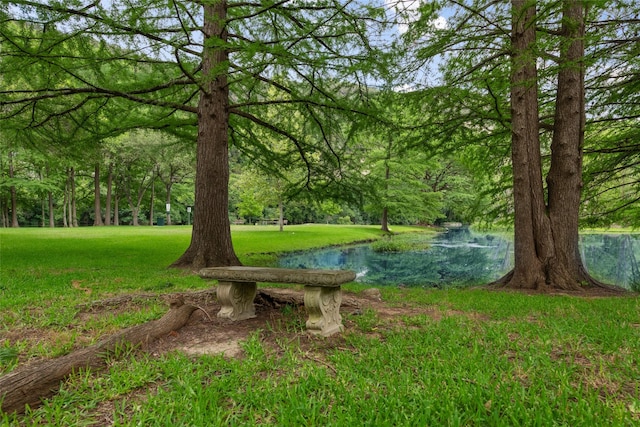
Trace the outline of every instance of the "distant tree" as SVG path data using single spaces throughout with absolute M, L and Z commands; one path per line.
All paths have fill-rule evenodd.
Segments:
M 158 141 L 159 136 L 150 131 L 134 131 L 118 136 L 108 143 L 113 157 L 120 191 L 124 194 L 132 214 L 132 226 L 140 225 L 140 213 L 148 191 L 153 187 L 158 163 L 157 157 L 159 148 L 162 143 Z M 152 201 L 148 207 L 152 212 Z M 152 217 L 150 223 L 154 223 Z
M 429 223 L 441 216 L 441 193 L 432 191 L 433 187 L 428 185 L 427 175 L 437 164 L 432 152 L 426 141 L 427 136 L 414 124 L 421 121 L 425 112 L 422 106 L 413 102 L 412 96 L 395 90 L 388 82 L 384 90 L 376 94 L 375 101 L 381 111 L 385 111 L 384 120 L 376 123 L 367 123 L 356 129 L 355 145 L 361 149 L 359 172 L 362 176 L 365 210 L 373 216 L 380 218 L 382 231 L 389 232 L 389 222 Z
M 185 150 L 186 143 L 173 138 L 165 138 L 160 135 L 161 141 L 157 148 L 157 164 L 156 175 L 163 186 L 165 197 L 165 204 L 171 205 L 172 201 L 172 193 L 176 185 L 192 180 L 194 174 L 195 164 L 195 158 L 193 150 Z M 170 212 L 167 218 L 167 225 L 172 225 L 172 217 Z
M 369 170 L 366 177 L 370 184 L 371 191 L 366 201 L 366 210 L 379 216 L 382 230 L 386 232 L 390 232 L 389 221 L 416 223 L 419 222 L 430 223 L 441 216 L 440 210 L 441 192 L 433 192 L 426 179 L 426 173 L 434 167 L 435 162 L 429 160 L 424 152 L 399 147 L 390 135 L 388 141 L 380 141 L 378 148 L 371 152 L 368 159 Z

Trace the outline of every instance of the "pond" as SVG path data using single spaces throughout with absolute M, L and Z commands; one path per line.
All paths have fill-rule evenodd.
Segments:
M 350 269 L 356 272 L 358 282 L 375 285 L 394 285 L 436 287 L 455 285 L 472 285 L 486 283 L 498 279 L 513 267 L 513 241 L 503 235 L 491 233 L 477 233 L 464 229 L 453 229 L 430 238 L 430 249 L 397 253 L 376 252 L 367 244 L 320 249 L 283 255 L 279 259 L 279 267 L 298 268 Z M 618 234 L 587 234 L 580 237 L 583 258 L 589 272 L 597 279 L 629 288 L 640 284 L 640 273 L 637 261 L 640 257 L 640 235 Z

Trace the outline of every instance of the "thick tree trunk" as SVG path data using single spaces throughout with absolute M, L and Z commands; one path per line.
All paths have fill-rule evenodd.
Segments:
M 103 226 L 101 207 L 101 202 L 100 179 L 100 167 L 97 163 L 94 168 L 94 226 Z
M 228 189 L 229 175 L 228 152 L 228 112 L 229 94 L 227 80 L 227 70 L 228 53 L 224 48 L 206 47 L 209 42 L 215 40 L 226 40 L 227 36 L 225 27 L 227 2 L 222 0 L 204 5 L 204 22 L 205 47 L 203 52 L 202 69 L 204 79 L 198 107 L 198 127 L 194 217 L 191 243 L 187 250 L 172 266 L 196 269 L 212 266 L 241 265 L 233 249 L 228 211 Z
M 104 340 L 92 346 L 53 360 L 45 360 L 31 364 L 22 369 L 18 369 L 0 377 L 0 397 L 2 411 L 6 413 L 19 412 L 24 412 L 26 404 L 32 407 L 38 406 L 44 398 L 52 396 L 58 389 L 62 380 L 72 373 L 81 369 L 100 368 L 105 365 L 105 356 L 119 346 L 128 345 L 144 345 L 183 326 L 196 308 L 190 305 L 186 305 L 181 301 L 176 301 L 168 312 L 160 319 L 127 329 Z
M 508 286 L 524 288 L 544 288 L 545 280 L 543 265 L 548 256 L 550 240 L 548 220 L 544 214 L 544 204 L 538 126 L 537 72 L 534 51 L 534 46 L 536 41 L 535 24 L 536 13 L 535 6 L 525 0 L 514 0 L 512 4 L 513 10 L 512 35 L 511 105 L 512 123 L 512 155 L 514 202 L 514 245 L 515 263 L 513 272 L 506 278 Z
M 560 52 L 560 68 L 558 79 L 552 144 L 551 165 L 547 178 L 548 192 L 548 208 L 555 244 L 555 252 L 549 266 L 550 279 L 555 286 L 570 289 L 580 289 L 583 284 L 593 283 L 583 265 L 579 251 L 579 226 L 578 222 L 582 185 L 582 164 L 585 117 L 584 74 L 584 61 L 585 7 L 582 1 L 566 0 L 563 7 L 563 16 L 561 32 L 563 39 Z
M 584 284 L 603 285 L 589 277 L 580 257 L 578 243 L 578 220 L 582 181 L 582 147 L 585 111 L 583 58 L 584 54 L 584 6 L 581 1 L 567 0 L 564 5 L 561 35 L 563 46 L 560 53 L 556 108 L 550 170 L 547 179 L 549 204 L 545 204 L 538 129 L 537 74 L 535 48 L 535 4 L 526 0 L 513 0 L 511 99 L 512 117 L 512 153 L 514 184 L 514 248 L 515 262 L 514 269 L 495 283 L 504 287 L 541 290 L 547 288 L 577 291 L 582 290 Z

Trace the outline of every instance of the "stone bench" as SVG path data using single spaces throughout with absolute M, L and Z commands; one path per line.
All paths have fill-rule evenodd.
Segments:
M 255 317 L 254 299 L 257 291 L 256 282 L 295 284 L 304 285 L 304 304 L 309 317 L 306 323 L 307 330 L 313 334 L 327 336 L 343 331 L 342 319 L 339 311 L 342 298 L 340 285 L 355 280 L 355 272 L 344 270 L 329 270 L 293 269 L 242 266 L 204 268 L 198 272 L 201 278 L 218 280 L 217 297 L 222 307 L 217 316 L 236 321 Z

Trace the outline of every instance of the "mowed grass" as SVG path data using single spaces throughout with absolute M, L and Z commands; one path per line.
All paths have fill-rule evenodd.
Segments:
M 60 392 L 41 407 L 22 416 L 0 415 L 3 425 L 213 426 L 218 425 L 334 426 L 357 425 L 386 426 L 640 426 L 640 301 L 636 296 L 599 298 L 520 294 L 479 289 L 426 290 L 382 287 L 382 299 L 397 311 L 391 316 L 368 309 L 344 319 L 350 326 L 343 335 L 325 339 L 285 333 L 301 320 L 292 314 L 289 325 L 266 325 L 267 330 L 257 330 L 243 344 L 243 357 L 230 359 L 219 356 L 187 356 L 177 352 L 156 357 L 133 351 L 111 356 L 106 372 L 81 372 L 66 381 Z M 24 356 L 53 357 L 77 348 L 88 335 L 94 337 L 159 316 L 167 309 L 161 302 L 140 302 L 128 317 L 117 317 L 95 325 L 84 325 L 76 318 L 78 304 L 124 294 L 172 292 L 211 286 L 189 272 L 165 268 L 189 246 L 189 230 L 183 227 L 125 228 L 65 230 L 1 230 L 0 299 L 0 373 L 11 371 Z M 380 238 L 377 227 L 294 226 L 281 233 L 267 227 L 234 229 L 234 245 L 242 260 L 270 261 L 260 254 Z M 16 335 L 15 331 L 38 328 L 52 338 L 39 346 Z M 361 285 L 346 285 L 347 290 L 360 291 Z
M 177 290 L 207 287 L 206 283 L 190 272 L 166 268 L 182 254 L 189 245 L 191 237 L 191 227 L 89 227 L 72 229 L 0 229 L 0 309 L 20 308 L 33 303 L 38 304 L 53 300 L 68 299 L 75 302 L 79 299 L 94 299 L 97 295 L 144 290 L 148 291 L 172 289 Z M 376 226 L 347 226 L 302 225 L 286 227 L 282 233 L 274 226 L 235 226 L 232 231 L 234 248 L 244 264 L 269 264 L 274 262 L 276 253 L 376 239 L 384 235 Z M 399 231 L 416 231 L 420 228 L 399 227 Z

